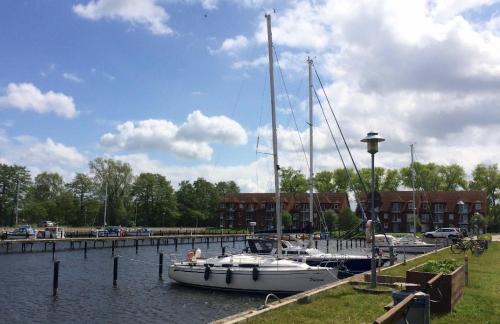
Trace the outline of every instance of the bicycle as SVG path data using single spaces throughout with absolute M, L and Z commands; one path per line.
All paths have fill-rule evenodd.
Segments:
M 464 253 L 468 250 L 469 250 L 473 253 L 482 253 L 484 249 L 484 246 L 477 241 L 468 239 L 470 240 L 458 239 L 460 240 L 456 240 L 451 246 L 451 249 L 452 253 Z

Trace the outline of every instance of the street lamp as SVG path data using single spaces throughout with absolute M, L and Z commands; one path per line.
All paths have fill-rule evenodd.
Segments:
M 371 206 L 372 234 L 371 232 L 372 240 L 372 249 L 371 272 L 371 287 L 374 288 L 376 287 L 376 262 L 375 239 L 375 230 L 377 222 L 375 215 L 375 185 L 374 162 L 374 157 L 378 150 L 378 143 L 386 140 L 377 134 L 377 133 L 372 131 L 367 134 L 367 136 L 360 141 L 367 143 L 367 150 L 371 155 Z

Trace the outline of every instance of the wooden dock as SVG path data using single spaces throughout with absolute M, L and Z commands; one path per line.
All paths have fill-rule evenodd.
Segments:
M 193 248 L 203 244 L 209 247 L 210 244 L 215 244 L 220 243 L 221 247 L 225 244 L 232 244 L 234 248 L 235 242 L 246 242 L 248 234 L 194 234 L 192 235 L 165 235 L 143 236 L 127 236 L 119 237 L 115 236 L 103 237 L 78 237 L 54 239 L 16 239 L 0 240 L 0 254 L 35 252 L 51 252 L 69 250 L 95 248 L 135 247 L 148 245 L 151 246 L 175 246 L 176 250 L 178 245 L 186 245 L 190 244 Z

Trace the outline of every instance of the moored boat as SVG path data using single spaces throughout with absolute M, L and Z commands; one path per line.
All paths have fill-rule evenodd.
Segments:
M 416 238 L 412 235 L 408 235 L 400 238 L 397 238 L 391 235 L 386 235 L 387 239 L 382 235 L 375 235 L 375 246 L 380 250 L 384 252 L 389 251 L 391 245 L 396 253 L 416 253 L 414 254 L 426 253 L 433 250 L 437 248 L 437 244 L 430 244 Z
M 14 231 L 6 233 L 7 240 L 8 239 L 36 239 L 38 231 L 36 229 L 29 225 L 25 225 L 17 227 Z
M 190 255 L 186 261 L 176 262 L 169 267 L 169 277 L 178 283 L 197 287 L 221 290 L 244 291 L 258 293 L 277 293 L 290 294 L 309 290 L 337 280 L 337 273 L 336 269 L 309 266 L 308 264 L 285 259 L 280 259 L 273 256 L 264 256 L 245 254 L 222 256 L 204 259 L 199 257 L 201 253 L 197 250 L 196 255 Z
M 65 231 L 63 227 L 55 226 L 50 226 L 46 227 L 42 230 L 37 232 L 37 238 L 45 239 L 49 239 L 56 238 L 54 239 L 64 238 L 65 236 Z

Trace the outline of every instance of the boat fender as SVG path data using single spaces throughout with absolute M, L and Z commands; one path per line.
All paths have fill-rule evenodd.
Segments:
M 257 266 L 254 266 L 252 272 L 252 277 L 254 281 L 257 281 L 259 276 L 259 271 Z
M 371 220 L 368 220 L 366 224 L 365 234 L 365 238 L 367 243 L 371 243 L 372 239 L 372 237 L 373 225 Z
M 229 267 L 226 272 L 226 283 L 229 284 L 231 283 L 232 275 L 232 271 Z
M 211 270 L 209 266 L 207 265 L 205 266 L 204 275 L 204 279 L 207 280 L 209 279 Z

